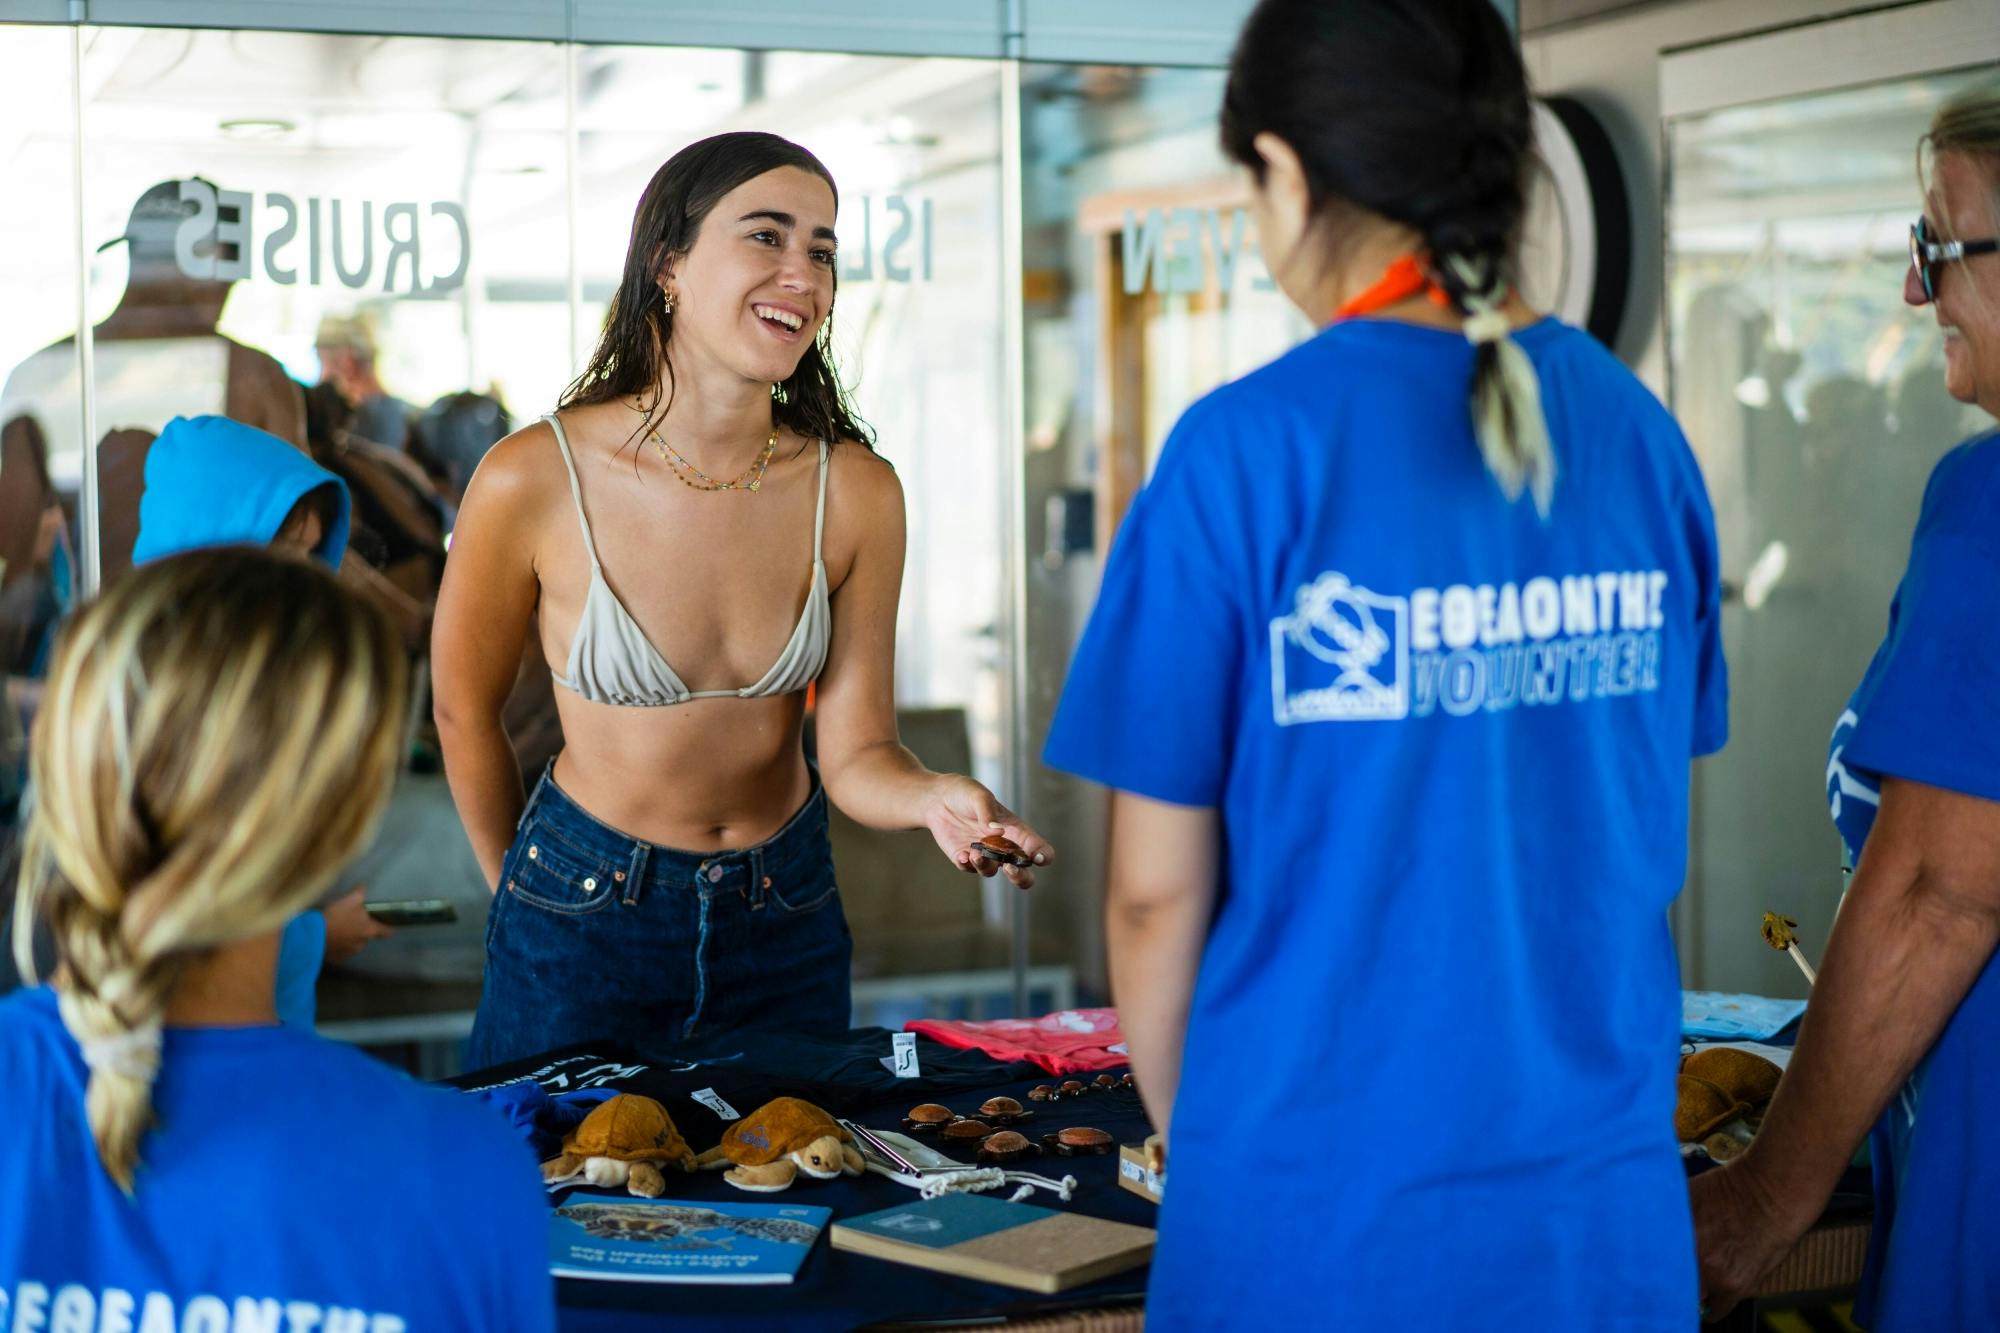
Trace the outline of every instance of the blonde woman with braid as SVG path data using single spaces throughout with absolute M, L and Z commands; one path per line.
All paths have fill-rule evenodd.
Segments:
M 1048 762 L 1114 788 L 1107 931 L 1111 978 L 1140 1090 L 1167 1144 L 1170 1177 L 1151 1277 L 1148 1330 L 1327 1327 L 1327 1292 L 1337 1292 L 1342 1328 L 1405 1327 L 1419 1292 L 1425 1327 L 1672 1330 L 1694 1327 L 1697 1293 L 1686 1187 L 1672 1129 L 1680 991 L 1667 913 L 1685 872 L 1689 757 L 1721 746 L 1725 724 L 1715 537 L 1703 482 L 1678 428 L 1656 400 L 1589 335 L 1528 310 L 1510 287 L 1531 129 L 1518 48 L 1490 0 L 1264 0 L 1240 37 L 1221 110 L 1223 148 L 1244 166 L 1264 256 L 1277 285 L 1322 331 L 1287 355 L 1198 402 L 1180 421 L 1119 532 L 1047 746 Z M 1387 1144 L 1341 1155 L 1337 1187 L 1298 1166 L 1296 1139 L 1255 1129 L 1310 1118 L 1319 1143 L 1383 1143 L 1385 1096 L 1395 1109 Z
M 170 557 L 121 578 L 64 629 L 29 755 L 37 799 L 26 833 L 16 940 L 38 916 L 54 939 L 57 964 L 49 983 L 0 1001 L 0 1328 L 38 1329 L 548 1330 L 554 1324 L 544 1257 L 546 1219 L 534 1166 L 496 1116 L 414 1083 L 355 1051 L 277 1024 L 273 985 L 281 930 L 367 841 L 381 815 L 400 749 L 406 666 L 394 629 L 308 561 L 237 548 Z

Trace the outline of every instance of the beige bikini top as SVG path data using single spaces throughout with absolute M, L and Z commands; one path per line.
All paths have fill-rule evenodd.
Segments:
M 703 698 L 757 698 L 779 696 L 805 689 L 824 668 L 830 640 L 831 618 L 828 582 L 822 555 L 822 543 L 829 446 L 820 441 L 811 587 L 802 614 L 788 643 L 762 680 L 740 689 L 690 691 L 625 608 L 604 578 L 583 504 L 577 470 L 562 424 L 552 413 L 543 418 L 552 427 L 566 467 L 591 568 L 588 591 L 569 653 L 566 676 L 550 671 L 555 681 L 590 701 L 625 706 L 667 706 Z

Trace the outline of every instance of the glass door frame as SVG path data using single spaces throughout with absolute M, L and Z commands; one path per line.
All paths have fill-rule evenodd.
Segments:
M 1664 53 L 1659 66 L 1661 143 L 1667 144 L 1675 120 L 1898 79 L 1943 74 L 1987 63 L 2000 65 L 2000 3 L 1995 0 L 1928 0 L 1896 8 L 1821 21 Z M 1691 777 L 1689 881 L 1670 911 L 1684 977 L 1702 977 L 1706 886 L 1695 849 L 1700 845 L 1703 771 L 1699 764 Z M 1668 349 L 1666 363 L 1667 402 L 1671 410 L 1676 401 L 1671 302 L 1663 290 L 1660 301 L 1661 341 Z M 1662 152 L 1664 214 L 1670 219 L 1675 202 L 1669 152 Z M 1671 251 L 1671 226 L 1665 228 L 1665 243 Z

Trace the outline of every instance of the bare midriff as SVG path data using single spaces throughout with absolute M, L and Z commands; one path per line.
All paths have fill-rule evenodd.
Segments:
M 616 403 L 564 414 L 607 583 L 691 690 L 729 689 L 761 679 L 797 625 L 811 581 L 819 459 L 809 441 L 787 434 L 758 494 L 707 494 L 672 483 L 649 451 L 635 458 L 628 443 L 635 419 Z M 777 832 L 800 809 L 811 788 L 801 742 L 805 693 L 760 698 L 720 697 L 656 706 L 598 704 L 559 684 L 553 689 L 566 741 L 553 776 L 564 792 L 598 820 L 630 836 L 665 847 L 702 853 L 754 846 Z M 592 574 L 574 503 L 565 484 L 549 486 L 537 555 L 540 644 L 545 665 L 566 669 Z M 830 573 L 837 582 L 846 565 L 828 545 Z
M 812 787 L 802 748 L 804 694 L 755 699 L 708 699 L 652 709 L 591 703 L 559 685 L 555 689 L 566 745 L 555 764 L 554 780 L 566 794 L 598 820 L 634 838 L 680 850 L 705 853 L 750 847 L 776 834 L 803 805 Z

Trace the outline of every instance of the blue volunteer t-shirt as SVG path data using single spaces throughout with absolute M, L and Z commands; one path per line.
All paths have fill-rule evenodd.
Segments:
M 1047 744 L 1046 762 L 1117 789 L 1222 812 L 1226 861 L 1190 1014 L 1148 1326 L 1692 1329 L 1698 1298 L 1685 1180 L 1672 1131 L 1680 990 L 1666 912 L 1685 875 L 1689 756 L 1719 748 L 1727 732 L 1715 541 L 1705 487 L 1677 426 L 1653 397 L 1587 334 L 1547 319 L 1517 335 L 1537 368 L 1560 471 L 1548 523 L 1527 499 L 1509 505 L 1482 463 L 1468 417 L 1473 348 L 1458 334 L 1379 320 L 1343 322 L 1187 411 L 1121 528 Z
M 48 988 L 34 988 L 0 1000 L 0 1125 L 7 1127 L 0 1179 L 0 1328 L 166 1331 L 269 1329 L 298 1333 L 418 1333 L 553 1329 L 553 1292 L 547 1269 L 547 1211 L 534 1162 L 498 1116 L 456 1094 L 424 1087 L 354 1050 L 281 1026 L 167 1030 L 154 1100 L 158 1128 L 143 1141 L 134 1197 L 126 1197 L 101 1166 L 84 1111 L 85 1067 Z
M 1887 634 L 1835 728 L 1827 770 L 1829 806 L 1852 866 L 1858 863 L 1876 816 L 1884 774 L 2000 802 L 2000 432 L 1967 442 L 1940 459 L 1926 490 L 1906 571 L 1891 607 Z M 1856 1308 L 1857 1321 L 1880 1332 L 2000 1327 L 2000 1042 L 2000 958 L 1989 962 L 1904 1091 L 1891 1101 L 1871 1138 L 1877 1209 L 1866 1274 Z

